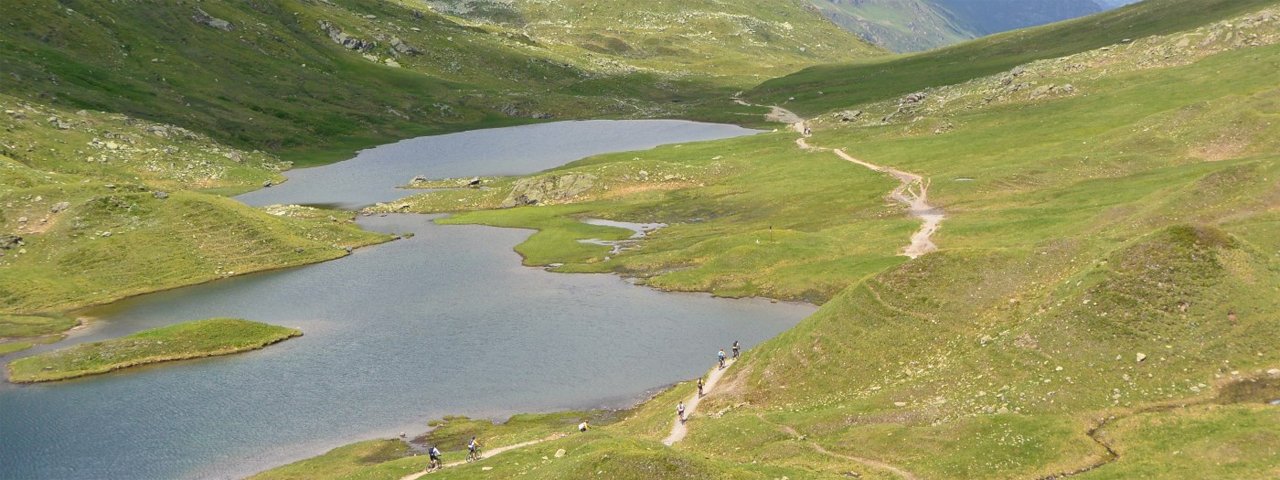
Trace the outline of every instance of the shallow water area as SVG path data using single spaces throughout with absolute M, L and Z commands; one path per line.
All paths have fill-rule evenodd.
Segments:
M 259 351 L 224 357 L 150 366 L 71 381 L 29 386 L 0 385 L 0 478 L 29 479 L 92 478 L 237 478 L 354 441 L 425 430 L 427 421 L 450 413 L 498 419 L 517 412 L 628 406 L 656 387 L 698 375 L 713 363 L 715 351 L 737 340 L 751 346 L 788 328 L 813 311 L 813 306 L 666 293 L 632 285 L 618 276 L 557 274 L 523 266 L 512 248 L 528 236 L 529 231 L 473 226 L 439 226 L 424 214 L 360 218 L 361 225 L 372 230 L 415 234 L 410 238 L 356 251 L 346 258 L 300 268 L 255 274 L 134 298 L 87 312 L 99 320 L 55 347 L 118 336 L 161 325 L 214 316 L 234 316 L 299 328 L 305 336 Z M 524 159 L 551 157 L 579 139 L 592 143 L 597 138 L 579 122 L 570 122 L 577 135 L 534 147 L 526 145 L 489 166 L 517 174 L 547 168 L 545 162 L 524 166 Z M 326 187 L 308 188 L 308 181 L 326 186 L 351 173 L 343 163 L 317 168 L 272 191 L 273 199 L 254 203 L 304 203 Z M 349 192 L 341 204 L 369 204 L 393 186 L 421 173 L 449 172 L 450 158 L 436 164 L 418 163 L 367 182 L 367 196 Z M 433 151 L 465 150 L 464 145 L 443 144 L 434 136 Z M 654 144 L 685 141 L 656 134 L 644 140 Z M 478 138 L 456 133 L 452 142 L 471 143 Z M 731 135 L 717 127 L 702 136 Z M 556 164 L 574 160 L 577 156 L 561 156 Z M 381 155 L 374 148 L 360 157 Z M 463 177 L 471 172 L 440 173 Z

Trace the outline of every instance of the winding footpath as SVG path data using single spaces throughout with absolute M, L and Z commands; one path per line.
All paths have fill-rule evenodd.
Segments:
M 543 438 L 495 448 L 491 450 L 481 452 L 477 461 L 492 457 L 508 451 L 522 448 L 537 444 L 562 438 L 567 435 L 563 433 L 558 433 L 547 437 Z M 400 480 L 416 480 L 428 474 L 438 470 L 424 470 L 400 477 Z M 441 468 L 450 468 L 462 465 L 468 462 L 464 461 L 456 461 L 444 464 Z
M 830 151 L 842 159 L 877 172 L 887 174 L 897 179 L 901 183 L 887 196 L 895 201 L 907 207 L 910 214 L 922 220 L 922 227 L 911 236 L 909 245 L 904 249 L 902 255 L 914 259 L 937 250 L 936 244 L 932 241 L 932 237 L 940 228 L 945 216 L 942 210 L 928 203 L 928 190 L 931 182 L 920 175 L 866 162 L 849 155 L 842 149 L 833 149 L 811 146 L 807 141 L 807 126 L 805 121 L 792 123 L 792 129 L 803 135 L 795 141 L 801 149 L 815 152 Z
M 710 392 L 718 383 L 728 369 L 735 363 L 736 359 L 728 359 L 724 368 L 713 368 L 708 375 L 703 389 L 704 393 Z M 665 445 L 670 446 L 684 439 L 688 432 L 687 425 L 676 418 L 673 425 L 671 433 L 662 441 Z M 702 397 L 695 391 L 685 403 L 686 408 L 685 413 L 686 421 L 693 415 L 700 403 Z
M 810 134 L 806 120 L 793 112 L 778 106 L 766 106 L 749 103 L 736 96 L 732 100 L 738 105 L 771 108 L 766 116 L 767 120 L 789 124 L 792 130 L 801 135 L 796 141 L 797 146 L 806 151 L 817 152 L 830 151 L 842 159 L 877 172 L 888 174 L 899 180 L 900 185 L 891 192 L 888 197 L 907 207 L 910 214 L 922 220 L 922 226 L 910 237 L 910 242 L 901 255 L 914 259 L 937 250 L 936 244 L 932 241 L 932 237 L 940 228 L 945 216 L 942 210 L 928 203 L 928 192 L 930 181 L 919 175 L 869 163 L 851 156 L 842 149 L 834 149 L 812 146 L 806 141 Z
M 819 453 L 823 455 L 850 461 L 875 469 L 885 471 L 902 478 L 906 480 L 919 480 L 919 477 L 908 471 L 896 466 L 883 462 L 866 458 L 853 456 L 832 452 L 823 447 L 815 441 L 809 441 L 809 446 Z M 756 416 L 763 422 L 778 428 L 795 440 L 800 441 L 804 441 L 805 437 L 798 432 L 791 426 L 770 421 L 761 414 L 757 412 Z

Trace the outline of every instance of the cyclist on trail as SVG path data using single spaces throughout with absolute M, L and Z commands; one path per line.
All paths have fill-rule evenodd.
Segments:
M 680 401 L 677 407 L 677 411 L 678 417 L 681 423 L 685 423 L 686 419 L 685 414 L 685 407 L 684 402 Z
M 697 381 L 698 396 L 700 397 L 704 395 L 704 380 L 700 377 Z
M 441 460 L 441 453 L 436 446 L 432 446 L 428 451 L 430 459 L 429 469 L 439 468 L 442 465 Z
M 468 453 L 468 460 L 478 460 L 479 456 L 478 451 L 481 446 L 476 439 L 476 437 L 472 436 L 468 444 L 469 455 Z
M 735 340 L 733 343 L 732 348 L 732 355 L 734 359 L 737 359 L 740 355 L 740 346 L 739 341 Z
M 585 432 L 590 428 L 588 420 L 585 420 L 579 424 L 578 428 L 580 432 Z
M 724 349 L 720 349 L 718 353 L 719 367 L 720 369 L 724 369 L 726 365 L 726 354 Z

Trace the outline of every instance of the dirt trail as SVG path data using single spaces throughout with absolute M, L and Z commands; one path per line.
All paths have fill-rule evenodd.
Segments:
M 890 472 L 907 480 L 919 480 L 919 478 L 910 472 L 890 464 L 866 458 L 835 453 L 827 450 L 816 442 L 810 441 L 809 445 L 820 454 L 851 461 L 876 469 Z M 788 425 L 776 423 L 768 420 L 763 415 L 759 413 L 755 415 L 763 422 L 778 428 L 797 441 L 804 441 L 804 436 L 799 433 L 792 427 Z
M 833 149 L 811 146 L 807 141 L 807 126 L 804 120 L 791 124 L 792 129 L 803 136 L 795 141 L 802 150 L 818 152 L 831 151 L 840 158 L 877 172 L 888 174 L 899 180 L 900 185 L 889 194 L 889 198 L 908 207 L 909 214 L 922 220 L 922 227 L 911 236 L 910 243 L 901 254 L 913 259 L 938 250 L 936 245 L 931 238 L 940 228 L 945 216 L 942 210 L 928 203 L 928 192 L 930 181 L 919 175 L 873 164 L 853 157 L 841 149 Z M 795 117 L 794 113 L 786 112 Z
M 715 386 L 736 360 L 730 358 L 726 363 L 725 368 L 713 368 L 707 376 L 704 386 L 704 393 L 709 393 Z M 682 440 L 688 432 L 686 423 L 681 423 L 677 417 L 674 423 L 671 433 L 662 441 L 665 445 L 670 446 Z M 692 417 L 698 406 L 702 397 L 695 392 L 685 403 L 686 408 L 685 412 L 686 419 Z
M 561 438 L 567 435 L 563 433 L 558 433 L 544 438 L 496 448 L 486 451 L 482 451 L 480 455 L 481 460 L 489 458 L 511 450 L 517 449 Z M 401 477 L 400 480 L 416 480 L 433 471 L 424 470 Z M 461 461 L 456 461 L 444 464 L 442 468 L 450 468 L 465 464 L 465 460 Z

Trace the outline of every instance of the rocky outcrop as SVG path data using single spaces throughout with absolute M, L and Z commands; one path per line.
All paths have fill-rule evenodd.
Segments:
M 501 204 L 502 208 L 537 205 L 567 201 L 588 191 L 596 184 L 598 177 L 588 174 L 567 173 L 533 178 L 520 179 L 515 183 L 511 192 Z
M 231 31 L 235 29 L 235 25 L 226 20 L 214 17 L 210 15 L 202 9 L 197 7 L 192 17 L 192 20 L 200 24 L 213 28 L 225 31 Z
M 337 26 L 325 20 L 319 20 L 320 27 L 329 37 L 335 43 L 351 50 L 362 52 L 367 52 L 372 50 L 377 46 L 375 42 L 371 41 L 366 41 L 349 35 L 345 33 Z

